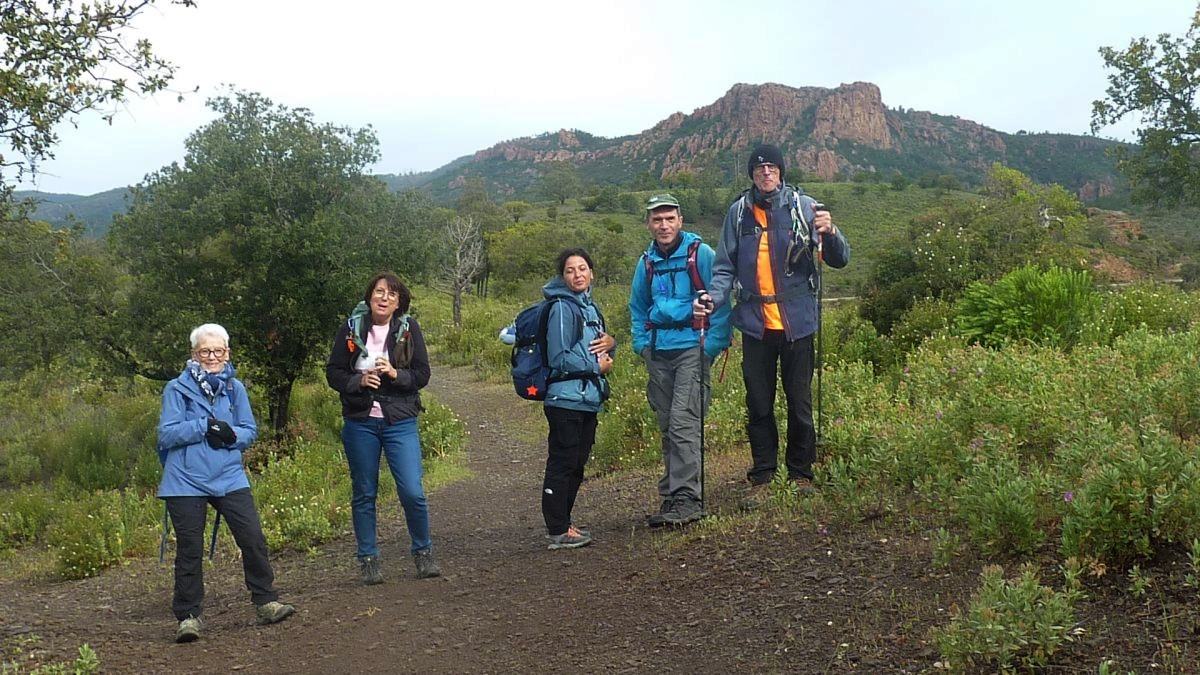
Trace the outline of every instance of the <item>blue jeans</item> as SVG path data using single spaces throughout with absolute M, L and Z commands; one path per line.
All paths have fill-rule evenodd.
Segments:
M 381 454 L 386 456 L 388 466 L 396 483 L 398 496 L 403 507 L 414 553 L 431 547 L 427 501 L 423 490 L 421 453 L 417 422 L 415 417 L 388 424 L 383 418 L 344 419 L 342 438 L 352 481 L 352 518 L 357 544 L 357 554 L 359 558 L 378 555 L 376 532 L 376 502 Z

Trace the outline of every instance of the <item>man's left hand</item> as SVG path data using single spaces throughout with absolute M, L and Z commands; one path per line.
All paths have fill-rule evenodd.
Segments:
M 816 231 L 823 235 L 831 235 L 836 233 L 836 228 L 833 224 L 831 216 L 828 211 L 816 211 L 814 218 L 813 225 Z
M 590 342 L 588 350 L 592 354 L 597 355 L 609 352 L 615 347 L 616 343 L 615 338 L 606 333 L 601 333 L 596 339 Z

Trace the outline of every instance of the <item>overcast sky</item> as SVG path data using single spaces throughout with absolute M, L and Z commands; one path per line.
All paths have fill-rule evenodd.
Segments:
M 137 33 L 178 66 L 175 90 L 200 89 L 179 104 L 173 94 L 132 101 L 111 126 L 88 114 L 62 129 L 56 159 L 44 162 L 38 179 L 21 187 L 53 192 L 88 194 L 139 182 L 148 173 L 182 158 L 185 136 L 215 117 L 203 103 L 222 83 L 260 92 L 279 103 L 313 110 L 319 122 L 375 127 L 383 155 L 373 171 L 387 173 L 429 170 L 503 140 L 571 127 L 609 137 L 641 132 L 677 110 L 688 113 L 717 99 L 738 82 L 832 87 L 857 80 L 879 84 L 885 104 L 963 117 L 1002 131 L 1088 132 L 1092 100 L 1103 96 L 1106 81 L 1099 46 L 1125 47 L 1134 37 L 1184 33 L 1197 7 L 1193 0 L 890 0 L 812 0 L 801 2 L 634 1 L 568 2 L 414 2 L 271 0 L 198 0 L 198 8 L 154 7 L 136 20 Z M 1132 126 L 1101 131 L 1101 135 L 1130 139 Z

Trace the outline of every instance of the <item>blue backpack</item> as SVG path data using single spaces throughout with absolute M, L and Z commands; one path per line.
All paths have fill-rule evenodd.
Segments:
M 548 385 L 554 382 L 595 377 L 592 373 L 569 374 L 552 377 L 547 354 L 546 337 L 550 306 L 559 299 L 541 301 L 522 310 L 517 316 L 513 324 L 514 341 L 511 358 L 511 374 L 514 388 L 518 396 L 528 400 L 543 401 L 546 397 Z M 578 334 L 582 335 L 583 325 L 582 313 L 569 301 L 562 304 L 574 316 Z

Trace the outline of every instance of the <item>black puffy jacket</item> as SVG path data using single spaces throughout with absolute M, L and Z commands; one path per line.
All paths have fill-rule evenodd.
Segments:
M 387 424 L 417 416 L 423 409 L 418 391 L 427 385 L 430 378 L 430 367 L 423 335 L 416 319 L 409 316 L 407 332 L 400 336 L 401 321 L 399 316 L 393 316 L 386 343 L 391 365 L 398 371 L 395 380 L 383 375 L 380 387 L 374 391 L 361 387 L 362 374 L 355 370 L 354 363 L 358 357 L 357 348 L 350 339 L 348 323 L 343 323 L 334 340 L 326 366 L 326 376 L 329 386 L 340 393 L 343 417 L 361 419 L 369 417 L 373 402 L 379 401 Z M 363 321 L 360 342 L 365 343 L 366 332 L 370 330 L 370 321 Z

